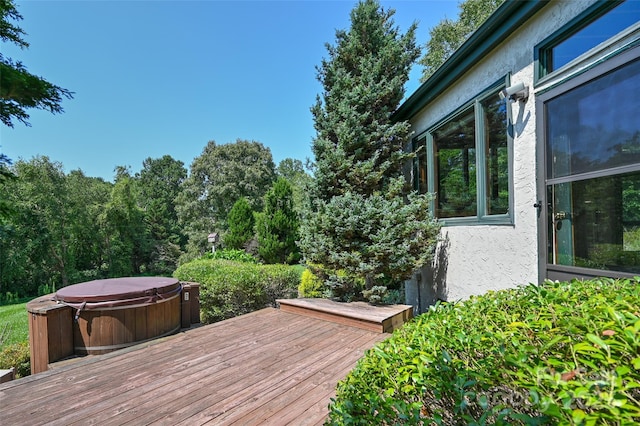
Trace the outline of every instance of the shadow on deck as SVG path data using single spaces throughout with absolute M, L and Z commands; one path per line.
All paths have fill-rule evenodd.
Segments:
M 346 376 L 366 350 L 388 337 L 386 333 L 410 317 L 411 307 L 400 305 L 391 310 L 387 307 L 374 307 L 364 304 L 338 304 L 321 300 L 300 299 L 291 301 L 279 300 L 281 309 L 268 308 L 252 313 L 104 355 L 97 355 L 53 368 L 49 371 L 0 385 L 0 418 L 3 424 L 65 424 L 132 424 L 211 425 L 322 424 L 328 412 L 327 408 L 338 381 Z

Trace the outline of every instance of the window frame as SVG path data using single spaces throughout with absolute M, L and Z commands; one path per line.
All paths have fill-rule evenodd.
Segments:
M 565 78 L 573 78 L 573 74 L 587 71 L 590 67 L 585 64 L 592 56 L 601 56 L 602 44 L 609 46 L 619 45 L 615 49 L 622 49 L 627 48 L 625 38 L 637 32 L 640 28 L 640 23 L 631 26 L 617 34 L 612 36 L 600 45 L 595 46 L 554 70 L 549 70 L 553 48 L 565 41 L 603 16 L 616 7 L 628 0 L 597 0 L 596 2 L 542 41 L 534 46 L 534 87 L 567 74 Z
M 507 138 L 508 184 L 509 196 L 507 213 L 491 215 L 487 214 L 487 202 L 486 197 L 488 189 L 487 166 L 485 153 L 486 145 L 482 102 L 488 98 L 495 95 L 502 89 L 510 86 L 510 75 L 508 74 L 484 90 L 418 135 L 412 141 L 413 145 L 422 138 L 426 138 L 426 167 L 428 192 L 436 194 L 436 159 L 435 146 L 433 134 L 442 127 L 470 109 L 474 109 L 474 136 L 476 156 L 476 216 L 437 218 L 444 226 L 469 225 L 514 225 L 514 214 L 513 143 L 513 128 L 512 111 L 508 99 L 503 101 L 507 103 L 506 114 L 507 125 L 504 130 Z M 431 202 L 431 210 L 437 213 L 437 196 Z

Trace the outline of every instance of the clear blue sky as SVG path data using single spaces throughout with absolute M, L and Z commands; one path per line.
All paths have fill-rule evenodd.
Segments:
M 285 158 L 305 159 L 312 156 L 311 145 L 315 133 L 310 108 L 321 91 L 315 68 L 326 55 L 325 43 L 335 44 L 335 29 L 349 29 L 349 14 L 356 1 L 89 1 L 31 1 L 17 1 L 18 9 L 24 19 L 18 23 L 27 33 L 28 50 L 21 50 L 5 43 L 0 46 L 4 55 L 23 62 L 29 71 L 76 93 L 73 99 L 63 101 L 65 113 L 57 115 L 31 109 L 31 128 L 16 122 L 13 129 L 0 125 L 0 151 L 15 161 L 41 155 L 62 163 L 66 172 L 80 168 L 87 175 L 113 180 L 115 166 L 130 166 L 133 173 L 139 171 L 145 158 L 158 158 L 167 154 L 189 166 L 211 139 L 220 144 L 242 139 L 255 140 L 270 148 L 276 164 Z M 381 1 L 383 7 L 396 9 L 395 22 L 404 33 L 413 20 L 419 23 L 417 39 L 422 46 L 427 41 L 429 29 L 445 17 L 457 18 L 458 2 L 454 0 Z M 415 66 L 407 87 L 407 95 L 418 89 L 421 67 Z

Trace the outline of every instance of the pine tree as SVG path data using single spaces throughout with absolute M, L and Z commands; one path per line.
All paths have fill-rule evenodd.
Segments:
M 350 298 L 357 295 L 351 283 L 364 281 L 369 289 L 375 284 L 397 284 L 430 259 L 439 229 L 430 212 L 428 195 L 409 194 L 401 170 L 412 155 L 404 150 L 409 140 L 410 125 L 406 122 L 395 122 L 390 118 L 404 96 L 404 88 L 411 66 L 421 53 L 415 42 L 415 24 L 402 36 L 392 20 L 394 10 L 384 10 L 376 0 L 360 1 L 351 13 L 351 29 L 336 31 L 336 46 L 327 45 L 328 55 L 318 68 L 318 79 L 325 89 L 312 108 L 317 135 L 312 145 L 316 163 L 314 184 L 310 192 L 311 199 L 302 224 L 300 245 L 307 262 L 321 265 L 330 273 L 328 283 L 336 296 Z
M 4 56 L 0 52 L 0 122 L 9 127 L 14 127 L 14 119 L 19 121 L 28 126 L 30 125 L 27 110 L 32 108 L 46 110 L 52 113 L 60 113 L 64 111 L 61 105 L 63 98 L 71 99 L 74 95 L 70 91 L 53 84 L 41 77 L 29 73 L 23 63 Z M 22 15 L 18 12 L 14 0 L 0 0 L 0 41 L 12 43 L 23 49 L 28 48 L 29 44 L 22 38 L 26 33 L 20 27 L 11 22 L 22 20 Z M 0 158 L 0 166 L 4 160 Z
M 224 247 L 230 249 L 243 250 L 254 235 L 254 213 L 245 197 L 241 197 L 234 204 L 227 218 L 228 232 L 224 235 L 223 239 Z
M 258 244 L 258 254 L 267 263 L 286 263 L 291 264 L 297 262 L 300 258 L 300 253 L 296 243 L 298 236 L 299 220 L 293 204 L 293 192 L 291 186 L 285 178 L 279 178 L 265 196 L 263 211 L 257 216 L 256 225 Z

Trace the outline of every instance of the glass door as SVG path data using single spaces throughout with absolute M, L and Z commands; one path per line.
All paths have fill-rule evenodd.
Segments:
M 636 275 L 640 273 L 640 119 L 640 98 L 627 94 L 640 92 L 640 61 L 636 55 L 633 60 L 619 63 L 617 67 L 610 66 L 607 71 L 583 76 L 580 83 L 568 83 L 540 96 L 537 104 L 543 111 L 542 125 L 544 129 L 544 158 L 539 158 L 544 165 L 544 187 L 539 189 L 544 199 L 539 206 L 546 205 L 547 209 L 540 209 L 541 230 L 541 267 L 544 273 L 542 278 L 563 279 L 574 277 Z

